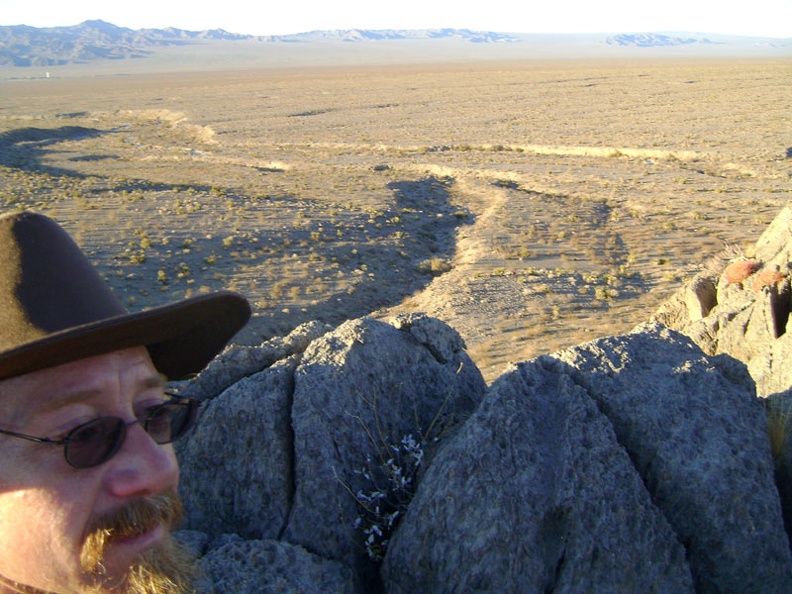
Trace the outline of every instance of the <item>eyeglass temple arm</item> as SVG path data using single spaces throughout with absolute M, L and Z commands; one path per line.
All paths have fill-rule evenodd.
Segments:
M 24 439 L 31 441 L 40 443 L 58 445 L 62 445 L 66 440 L 54 440 L 47 438 L 41 438 L 29 435 L 19 433 L 7 430 L 0 430 L 0 434 L 4 434 Z

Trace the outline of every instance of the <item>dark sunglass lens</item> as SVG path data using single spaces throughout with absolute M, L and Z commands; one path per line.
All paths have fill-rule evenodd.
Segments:
M 153 410 L 145 426 L 147 431 L 158 444 L 167 444 L 179 438 L 189 429 L 195 415 L 195 405 L 191 400 L 182 401 L 164 404 Z
M 113 455 L 121 444 L 125 431 L 125 424 L 120 418 L 106 417 L 93 420 L 74 429 L 68 434 L 65 446 L 65 453 L 67 461 L 73 466 L 79 468 L 86 468 L 99 465 Z
M 178 405 L 178 415 L 174 416 L 172 424 L 172 434 L 171 439 L 175 440 L 183 436 L 192 426 L 196 416 L 197 408 L 197 403 L 193 400 L 186 400 Z
M 145 424 L 145 429 L 157 444 L 163 444 L 171 442 L 172 429 L 171 428 L 172 422 L 175 412 L 170 404 L 165 404 L 157 407 L 152 410 Z

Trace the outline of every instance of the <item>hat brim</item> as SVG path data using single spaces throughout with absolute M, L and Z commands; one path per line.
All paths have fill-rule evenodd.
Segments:
M 182 379 L 203 369 L 247 322 L 251 313 L 249 304 L 245 298 L 233 292 L 223 291 L 188 299 L 169 305 L 110 318 L 64 330 L 25 344 L 0 354 L 0 380 L 13 377 L 98 355 L 136 346 L 146 346 L 157 370 L 171 380 Z

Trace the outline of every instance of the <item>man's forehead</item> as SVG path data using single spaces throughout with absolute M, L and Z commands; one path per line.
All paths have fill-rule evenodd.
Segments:
M 123 379 L 125 386 L 136 391 L 163 387 L 164 377 L 156 371 L 145 348 L 141 347 L 81 360 L 41 370 L 24 375 L 0 381 L 0 414 L 4 421 L 59 407 L 100 395 Z

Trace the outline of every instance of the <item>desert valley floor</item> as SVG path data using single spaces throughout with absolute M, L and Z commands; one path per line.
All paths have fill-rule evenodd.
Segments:
M 43 78 L 0 81 L 0 212 L 29 207 L 55 217 L 76 237 L 132 310 L 224 287 L 248 295 L 256 317 L 239 339 L 252 345 L 313 319 L 332 323 L 366 315 L 385 319 L 399 312 L 426 312 L 457 328 L 488 381 L 498 376 L 506 364 L 606 335 L 625 332 L 649 317 L 659 304 L 715 256 L 739 257 L 789 200 L 792 177 L 792 59 L 570 60 L 260 69 Z

